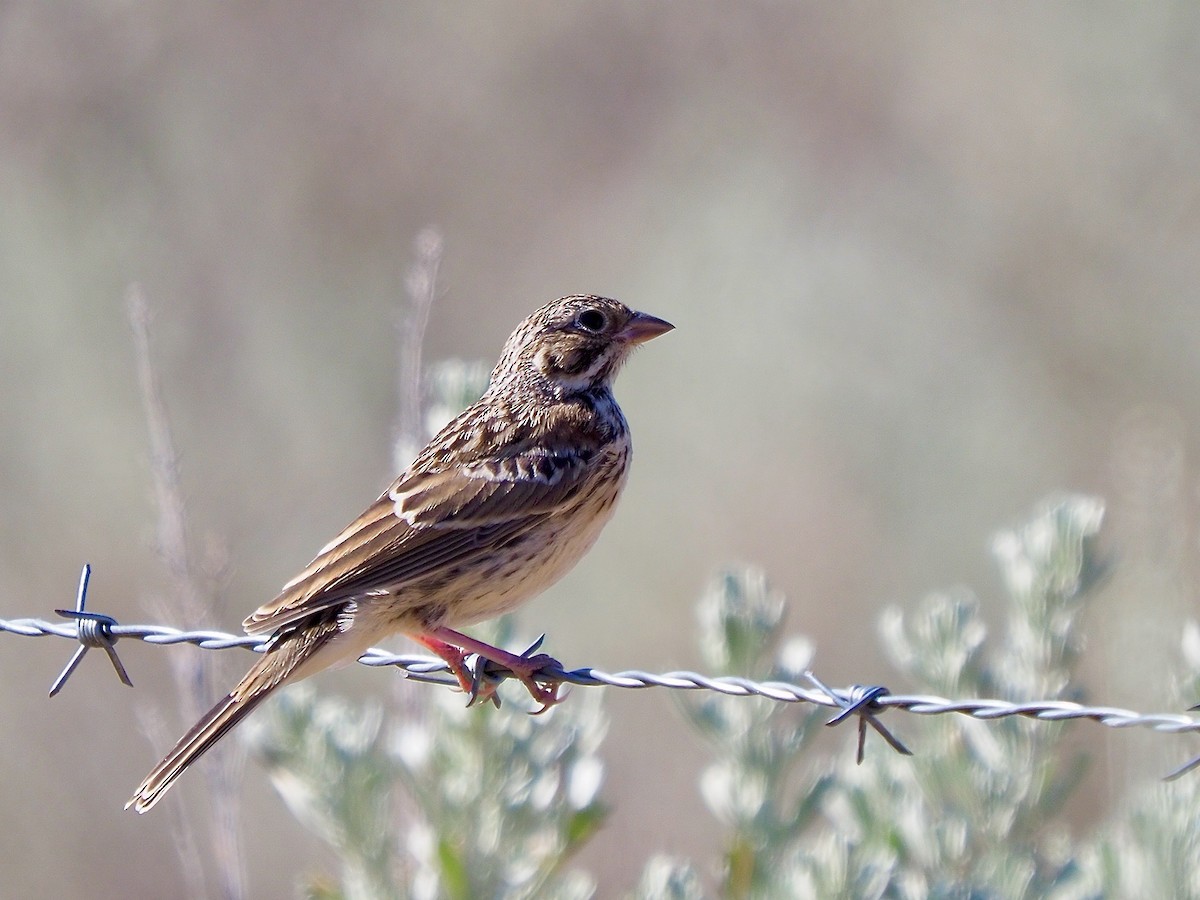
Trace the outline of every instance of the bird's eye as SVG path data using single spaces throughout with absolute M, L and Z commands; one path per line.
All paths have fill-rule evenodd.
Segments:
M 582 329 L 591 333 L 599 333 L 604 329 L 607 323 L 607 318 L 603 312 L 597 309 L 589 308 L 579 313 L 576 319 L 576 324 Z

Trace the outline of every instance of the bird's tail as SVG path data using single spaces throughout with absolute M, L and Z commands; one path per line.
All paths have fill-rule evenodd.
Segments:
M 140 814 L 152 808 L 188 767 L 257 706 L 269 693 L 265 691 L 242 700 L 232 694 L 228 695 L 207 712 L 203 718 L 181 738 L 167 756 L 151 770 L 126 805 L 126 809 L 132 807 Z
M 261 657 L 229 694 L 215 705 L 179 740 L 171 751 L 151 770 L 125 806 L 143 814 L 155 805 L 186 769 L 279 687 L 296 677 L 304 677 L 318 668 L 303 664 L 313 662 L 315 654 L 338 630 L 336 620 L 300 630 L 276 643 Z

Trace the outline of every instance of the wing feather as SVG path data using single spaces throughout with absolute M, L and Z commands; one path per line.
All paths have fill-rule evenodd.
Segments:
M 277 598 L 259 608 L 242 623 L 248 633 L 274 633 L 313 615 L 373 592 L 399 594 L 405 586 L 481 559 L 503 543 L 532 528 L 570 504 L 607 448 L 594 445 L 582 447 L 530 446 L 499 459 L 476 461 L 444 470 L 408 472 L 322 550 L 306 569 L 288 583 Z

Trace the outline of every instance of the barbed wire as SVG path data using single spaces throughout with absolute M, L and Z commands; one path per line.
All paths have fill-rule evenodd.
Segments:
M 1117 707 L 1095 706 L 1060 700 L 1017 702 L 995 699 L 950 699 L 932 695 L 894 695 L 886 687 L 856 685 L 839 689 L 829 688 L 810 671 L 803 673 L 810 686 L 780 681 L 759 681 L 738 676 L 708 676 L 683 669 L 657 674 L 635 669 L 612 673 L 592 667 L 565 670 L 554 661 L 532 674 L 537 682 L 639 689 L 707 690 L 729 696 L 756 696 L 781 702 L 807 703 L 839 710 L 826 724 L 832 727 L 852 717 L 858 718 L 859 735 L 857 757 L 861 764 L 867 725 L 873 728 L 898 754 L 912 754 L 876 717 L 890 708 L 918 715 L 962 714 L 982 721 L 1015 717 L 1057 722 L 1084 718 L 1110 728 L 1146 728 L 1163 733 L 1200 732 L 1200 719 L 1177 713 L 1145 714 Z M 74 610 L 56 609 L 56 613 L 74 621 L 55 623 L 36 618 L 0 619 L 0 632 L 29 637 L 55 636 L 75 640 L 79 645 L 50 688 L 51 698 L 60 692 L 90 648 L 103 648 L 122 683 L 134 686 L 114 647 L 119 638 L 133 638 L 152 645 L 190 644 L 205 650 L 245 649 L 263 653 L 269 644 L 259 636 L 233 634 L 209 629 L 186 630 L 164 625 L 120 625 L 113 617 L 86 610 L 86 597 L 91 568 L 83 566 Z M 408 679 L 457 687 L 458 681 L 443 660 L 419 654 L 398 654 L 372 647 L 357 662 L 370 667 L 398 667 Z M 499 682 L 513 675 L 508 669 L 489 660 L 478 660 L 477 677 Z M 1174 780 L 1200 766 L 1198 756 L 1167 775 L 1165 780 Z M 540 646 L 540 637 L 526 654 Z

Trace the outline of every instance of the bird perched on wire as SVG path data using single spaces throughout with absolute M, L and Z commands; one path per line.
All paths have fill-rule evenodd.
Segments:
M 626 479 L 631 451 L 628 425 L 612 393 L 612 381 L 633 347 L 673 329 L 670 323 L 600 296 L 569 296 L 548 304 L 523 321 L 509 337 L 483 396 L 442 429 L 383 495 L 327 545 L 277 596 L 243 621 L 247 633 L 269 636 L 267 650 L 226 697 L 214 706 L 149 773 L 126 806 L 142 813 L 154 806 L 186 768 L 279 687 L 357 657 L 383 637 L 400 631 L 444 658 L 464 690 L 475 696 L 480 686 L 465 664 L 472 652 L 509 670 L 545 709 L 559 700 L 556 686 L 538 683 L 534 674 L 554 661 L 546 656 L 515 655 L 455 630 L 508 612 L 560 579 L 589 549 L 612 514 Z

